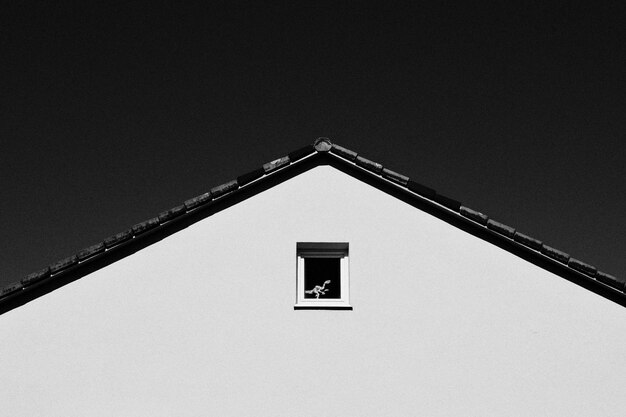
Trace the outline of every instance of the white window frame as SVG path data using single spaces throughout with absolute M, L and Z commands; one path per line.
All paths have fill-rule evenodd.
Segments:
M 294 309 L 299 310 L 304 309 L 353 310 L 350 304 L 349 291 L 350 287 L 349 282 L 349 245 L 345 242 L 298 242 L 296 246 L 297 260 L 296 301 Z M 341 287 L 340 291 L 341 295 L 341 299 L 319 299 L 305 298 L 304 277 L 304 266 L 306 258 L 340 258 L 340 279 Z

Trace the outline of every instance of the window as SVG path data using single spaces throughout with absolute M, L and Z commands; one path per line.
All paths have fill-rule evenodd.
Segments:
M 295 309 L 352 309 L 349 303 L 349 280 L 348 243 L 330 242 L 299 242 L 296 247 L 297 257 L 297 265 L 296 300 Z

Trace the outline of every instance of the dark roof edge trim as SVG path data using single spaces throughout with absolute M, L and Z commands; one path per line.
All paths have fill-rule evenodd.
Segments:
M 249 173 L 240 176 L 235 179 L 214 187 L 209 191 L 193 198 L 187 200 L 182 204 L 162 212 L 157 216 L 136 224 L 128 229 L 108 237 L 104 240 L 79 251 L 75 254 L 55 262 L 43 269 L 29 274 L 20 281 L 8 285 L 0 289 L 0 304 L 6 298 L 15 296 L 21 291 L 45 280 L 52 279 L 62 275 L 67 271 L 74 270 L 73 266 L 79 266 L 85 262 L 90 261 L 132 240 L 149 231 L 195 211 L 202 206 L 213 203 L 217 199 L 221 200 L 239 189 L 260 179 L 276 172 L 292 164 L 291 156 L 296 161 L 301 161 L 315 154 L 316 150 L 311 144 L 294 151 L 283 157 L 278 158 Z M 330 147 L 323 142 L 320 146 Z
M 393 171 L 374 161 L 361 157 L 358 153 L 333 143 L 330 153 L 345 160 L 362 169 L 379 176 L 416 194 L 425 199 L 435 202 L 448 209 L 484 227 L 490 229 L 504 238 L 517 244 L 533 250 L 537 255 L 556 261 L 572 270 L 594 279 L 622 293 L 626 293 L 626 279 L 621 279 L 600 271 L 593 266 L 579 260 L 571 258 L 569 254 L 546 245 L 540 240 L 519 232 L 515 228 L 493 220 L 481 212 L 463 206 L 461 202 L 439 194 L 433 189 L 423 185 L 403 175 Z

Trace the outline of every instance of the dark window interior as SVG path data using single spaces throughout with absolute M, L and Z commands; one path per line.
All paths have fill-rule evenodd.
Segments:
M 305 299 L 337 299 L 341 298 L 340 271 L 340 258 L 305 258 L 304 269 L 304 281 Z

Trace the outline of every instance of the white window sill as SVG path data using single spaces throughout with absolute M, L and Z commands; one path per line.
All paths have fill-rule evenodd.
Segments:
M 306 302 L 302 303 L 294 304 L 294 310 L 353 310 L 352 306 L 346 303 L 336 302 L 311 302 L 307 303 Z

